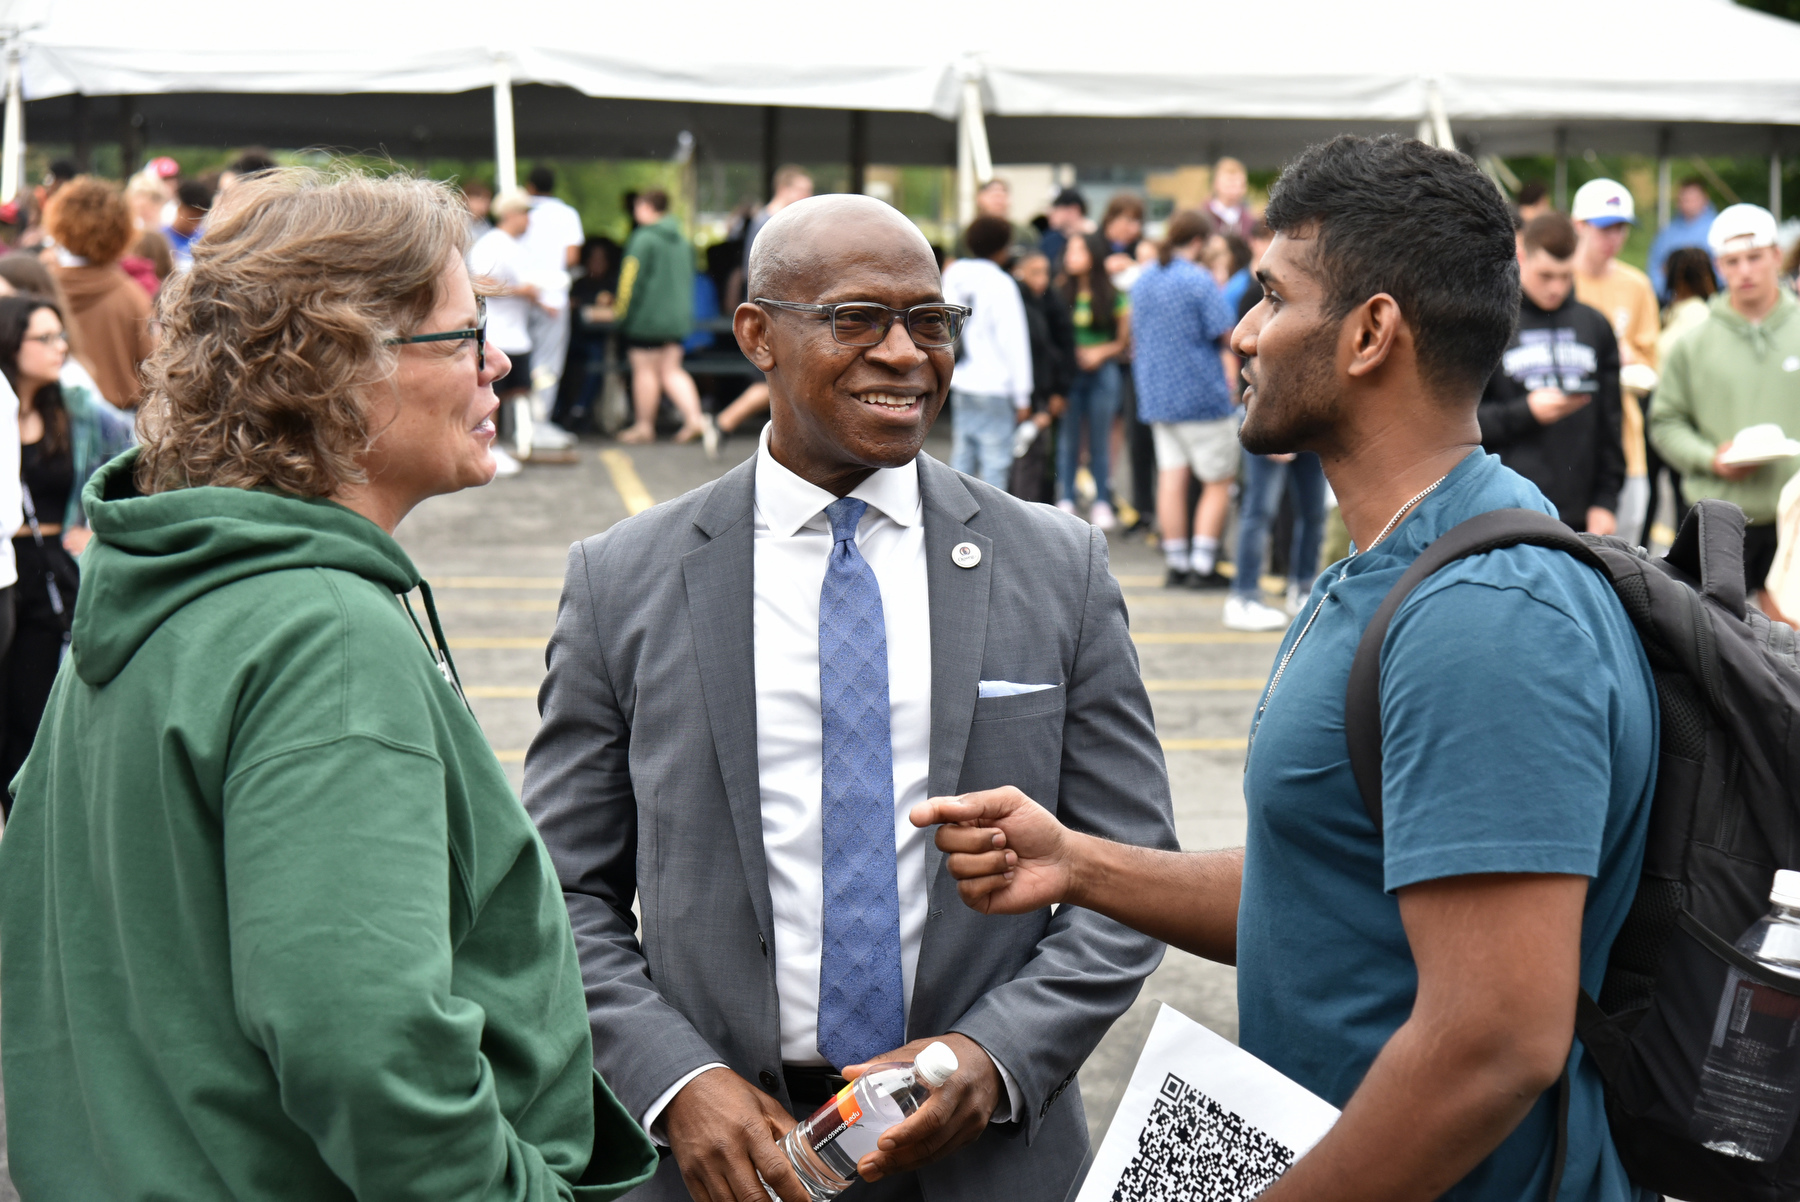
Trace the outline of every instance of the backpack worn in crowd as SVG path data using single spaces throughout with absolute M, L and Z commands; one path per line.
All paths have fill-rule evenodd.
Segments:
M 1785 1202 L 1800 1198 L 1800 1142 L 1792 1139 L 1776 1159 L 1761 1163 L 1709 1150 L 1690 1134 L 1701 1075 L 1729 971 L 1800 999 L 1800 981 L 1773 972 L 1736 950 L 1733 942 L 1765 913 L 1775 871 L 1800 868 L 1800 672 L 1794 631 L 1746 605 L 1743 560 L 1744 512 L 1725 501 L 1703 500 L 1691 511 L 1666 559 L 1656 559 L 1616 538 L 1577 534 L 1547 515 L 1522 509 L 1496 510 L 1463 522 L 1430 544 L 1393 588 L 1363 634 L 1348 682 L 1345 723 L 1353 771 L 1378 834 L 1382 828 L 1380 654 L 1388 625 L 1408 593 L 1439 568 L 1464 557 L 1524 543 L 1561 550 L 1605 575 L 1640 636 L 1653 672 L 1660 711 L 1660 751 L 1642 871 L 1634 902 L 1610 952 L 1600 996 L 1578 998 L 1576 1030 L 1603 1078 L 1611 1135 L 1627 1173 L 1638 1185 L 1691 1202 Z M 1567 1077 L 1559 1086 L 1559 1132 L 1549 1197 L 1555 1198 L 1566 1156 Z

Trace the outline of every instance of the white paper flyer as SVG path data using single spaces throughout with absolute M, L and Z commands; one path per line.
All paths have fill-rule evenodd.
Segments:
M 1076 1202 L 1239 1202 L 1255 1197 L 1324 1136 L 1339 1115 L 1338 1110 L 1235 1045 L 1164 1003 Z

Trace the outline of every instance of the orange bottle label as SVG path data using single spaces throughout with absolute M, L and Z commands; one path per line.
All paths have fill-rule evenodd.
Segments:
M 840 1116 L 845 1126 L 854 1125 L 862 1119 L 862 1112 L 854 1094 L 854 1081 L 844 1087 L 836 1096 L 836 1105 Z

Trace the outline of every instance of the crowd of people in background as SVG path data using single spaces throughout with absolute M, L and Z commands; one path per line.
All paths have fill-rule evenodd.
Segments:
M 1003 177 L 978 189 L 976 218 L 942 257 L 945 298 L 974 310 L 960 343 L 950 418 L 953 466 L 999 487 L 1160 544 L 1169 588 L 1226 590 L 1225 625 L 1239 630 L 1280 630 L 1303 605 L 1320 565 L 1350 550 L 1316 456 L 1255 456 L 1238 448 L 1239 368 L 1228 335 L 1264 293 L 1255 271 L 1270 242 L 1240 161 L 1215 162 L 1205 203 L 1150 218 L 1144 196 L 1113 189 L 1096 215 L 1080 187 L 1061 187 L 1033 218 Z M 1695 497 L 1720 496 L 1742 504 L 1750 521 L 1748 589 L 1776 613 L 1780 595 L 1765 588 L 1785 541 L 1800 541 L 1800 494 L 1783 506 L 1784 476 L 1736 439 L 1783 440 L 1800 431 L 1800 323 L 1789 324 L 1796 250 L 1784 265 L 1769 213 L 1740 203 L 1719 212 L 1703 179 L 1682 179 L 1642 272 L 1618 258 L 1638 215 L 1631 191 L 1608 178 L 1586 182 L 1560 214 L 1542 183 L 1526 183 L 1515 198 L 1522 288 L 1519 328 L 1479 407 L 1483 445 L 1540 486 L 1571 527 L 1647 543 L 1672 497 L 1676 520 Z M 740 207 L 724 240 L 698 257 L 664 190 L 627 194 L 628 239 L 590 236 L 541 163 L 521 187 L 496 194 L 479 180 L 464 183 L 469 271 L 486 280 L 488 338 L 512 363 L 500 380 L 500 473 L 565 453 L 596 425 L 627 443 L 698 441 L 715 457 L 723 440 L 759 426 L 770 401 L 761 373 L 734 353 L 730 316 L 745 299 L 750 250 L 769 219 L 816 190 L 809 171 L 791 164 L 774 172 L 768 202 Z M 242 179 L 276 165 L 269 153 L 250 149 L 214 175 L 185 176 L 174 158 L 156 157 L 121 187 L 59 160 L 0 217 L 20 232 L 1 262 L 0 323 L 0 367 L 17 398 L 21 464 L 37 520 L 14 522 L 20 619 L 0 698 L 7 764 L 19 763 L 56 662 L 43 660 L 80 591 L 74 557 L 86 538 L 79 496 L 88 475 L 129 437 L 142 365 L 154 350 L 153 300 L 170 276 L 190 270 L 211 209 Z M 0 489 L 0 524 L 12 513 Z
M 945 298 L 974 310 L 960 344 L 950 418 L 953 466 L 1025 498 L 1054 504 L 1104 529 L 1143 535 L 1161 544 L 1168 587 L 1226 591 L 1225 623 L 1236 630 L 1281 630 L 1303 604 L 1321 564 L 1351 550 L 1316 456 L 1251 456 L 1235 442 L 1242 411 L 1230 331 L 1263 296 L 1255 271 L 1269 243 L 1243 163 L 1226 157 L 1212 165 L 1206 201 L 1151 218 L 1143 195 L 1112 189 L 1095 215 L 1082 188 L 1061 187 L 1033 218 L 1003 177 L 976 191 L 976 217 L 942 256 Z M 1514 198 L 1523 291 L 1519 329 L 1480 406 L 1483 445 L 1538 484 L 1573 528 L 1647 543 L 1672 497 L 1676 522 L 1694 496 L 1745 495 L 1754 570 L 1766 575 L 1774 558 L 1780 482 L 1739 489 L 1734 465 L 1700 461 L 1698 448 L 1727 442 L 1749 426 L 1800 427 L 1800 377 L 1777 371 L 1763 400 L 1708 419 L 1738 426 L 1705 429 L 1656 408 L 1662 369 L 1675 342 L 1734 311 L 1715 233 L 1739 220 L 1741 204 L 1719 213 L 1702 178 L 1680 181 L 1671 221 L 1654 236 L 1646 273 L 1618 257 L 1638 219 L 1631 191 L 1610 178 L 1587 181 L 1560 214 L 1543 183 L 1526 182 Z M 576 300 L 556 323 L 568 345 L 546 358 L 541 325 L 554 308 L 517 290 L 489 304 L 517 348 L 509 395 L 534 397 L 534 417 L 508 418 L 509 446 L 558 450 L 596 423 L 625 442 L 698 441 L 715 457 L 723 440 L 757 425 L 768 410 L 768 388 L 754 366 L 732 353 L 731 314 L 744 299 L 749 250 L 769 218 L 816 189 L 807 169 L 789 164 L 775 172 L 766 204 L 741 206 L 723 240 L 698 257 L 660 190 L 625 197 L 633 228 L 626 245 L 590 237 L 546 207 L 555 179 L 540 166 L 529 193 L 498 199 L 478 184 L 464 189 L 479 246 L 493 247 L 489 221 L 524 221 L 521 248 L 536 238 L 569 257 L 532 268 Z M 1772 301 L 1738 336 L 1785 346 L 1783 309 Z M 1784 263 L 1770 233 L 1766 255 L 1772 298 L 1789 295 L 1800 247 Z M 531 314 L 531 338 L 515 336 L 506 305 Z M 625 379 L 604 419 L 608 378 Z M 510 280 L 487 256 L 477 271 Z M 564 377 L 560 391 L 541 391 L 551 374 Z

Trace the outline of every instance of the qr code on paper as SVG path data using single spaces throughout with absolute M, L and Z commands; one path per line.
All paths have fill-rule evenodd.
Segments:
M 1244 1202 L 1265 1190 L 1294 1162 L 1294 1152 L 1176 1075 L 1167 1074 L 1139 1137 L 1137 1150 L 1121 1176 L 1110 1202 Z

